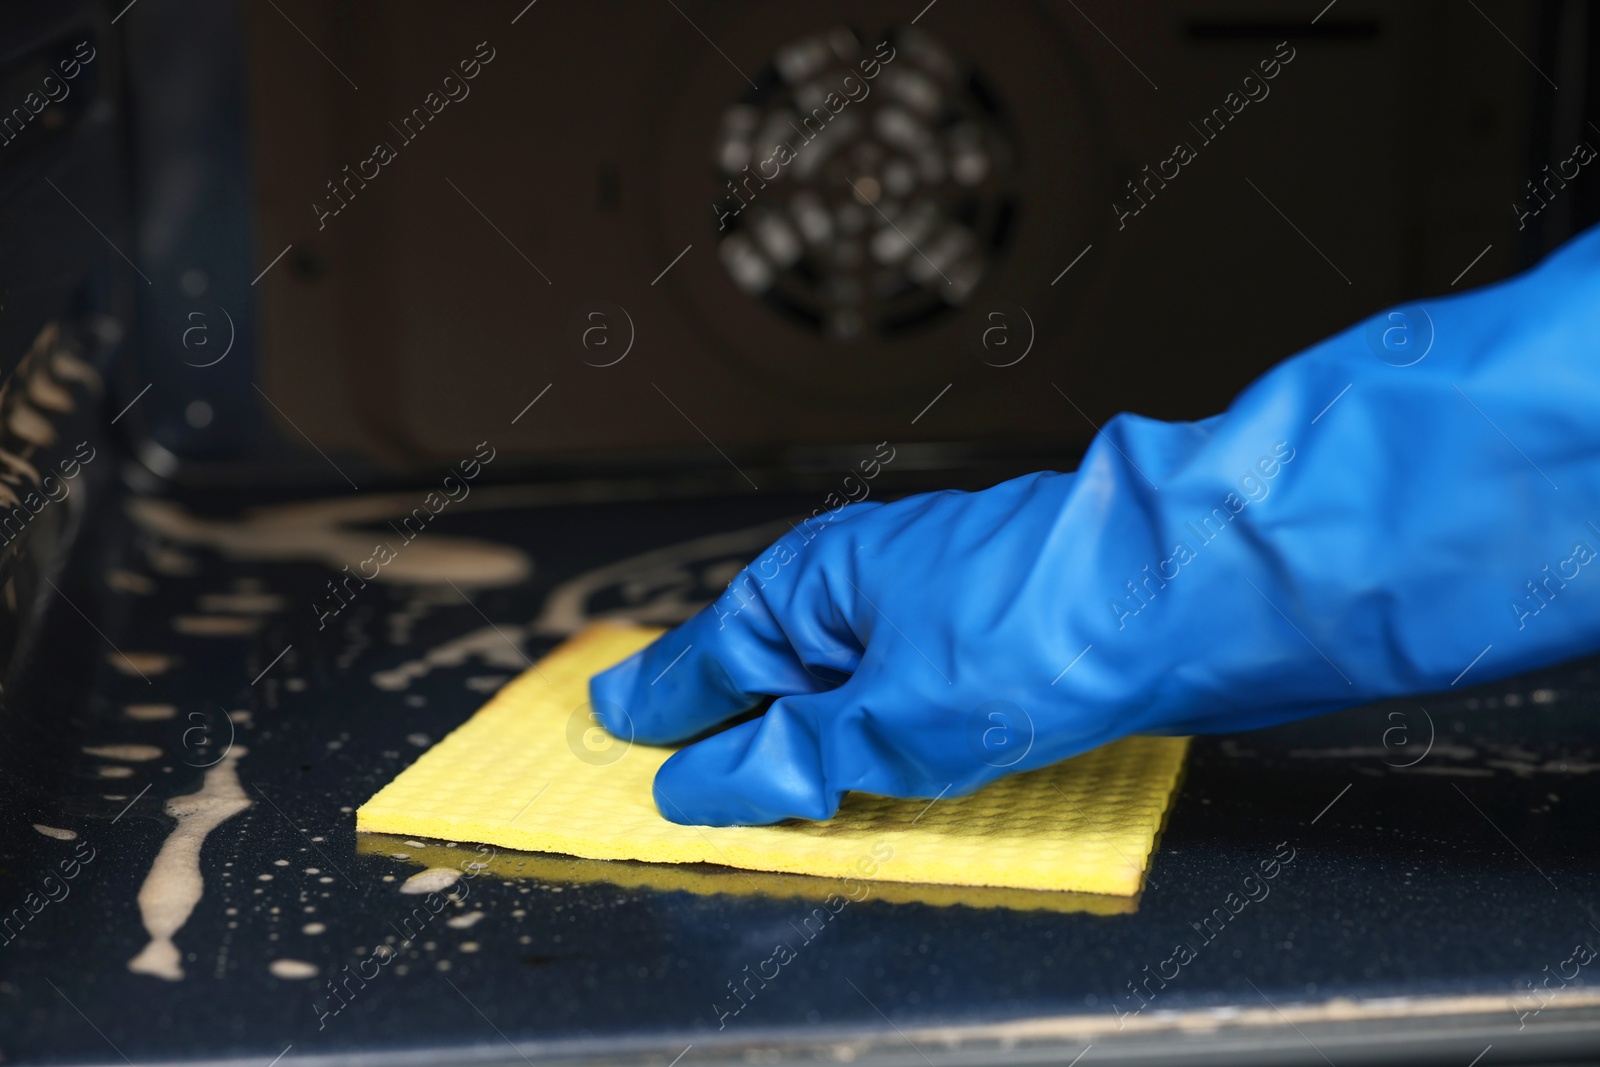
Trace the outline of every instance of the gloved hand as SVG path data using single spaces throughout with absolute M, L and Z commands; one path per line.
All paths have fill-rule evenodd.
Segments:
M 954 796 L 1130 734 L 1238 731 L 1384 698 L 1485 681 L 1600 649 L 1600 525 L 1600 227 L 1571 242 L 1535 269 L 1503 284 L 1374 316 L 1279 365 L 1240 395 L 1226 413 L 1197 423 L 1165 423 L 1121 414 L 1094 440 L 1076 474 L 1036 473 L 976 493 L 940 492 L 828 512 L 781 539 L 704 611 L 590 684 L 595 709 L 608 729 L 650 743 L 680 742 L 777 695 L 768 712 L 679 751 L 659 770 L 654 789 L 659 811 L 673 822 L 721 825 L 832 817 L 847 789 L 900 797 Z

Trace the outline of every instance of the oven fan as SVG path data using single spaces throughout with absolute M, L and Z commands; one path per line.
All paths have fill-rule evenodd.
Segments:
M 712 157 L 726 195 L 715 209 L 719 258 L 738 288 L 792 321 L 836 342 L 897 338 L 959 308 L 994 269 L 1005 249 L 1016 213 L 1015 154 L 997 97 L 980 73 L 922 30 L 900 29 L 869 45 L 852 29 L 839 27 L 800 38 L 778 49 L 753 88 L 723 114 Z

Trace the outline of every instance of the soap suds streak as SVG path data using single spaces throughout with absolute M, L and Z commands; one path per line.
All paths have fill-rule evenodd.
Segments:
M 86 746 L 81 750 L 86 754 L 100 758 L 137 762 L 142 762 L 158 759 L 162 754 L 162 750 L 157 746 L 145 744 L 108 744 L 110 745 Z
M 319 972 L 315 965 L 305 961 L 284 958 L 272 961 L 268 966 L 269 972 L 280 979 L 308 979 L 316 977 Z
M 283 610 L 285 600 L 277 594 L 253 592 L 240 592 L 228 594 L 203 594 L 198 601 L 199 610 L 208 614 L 234 614 L 239 615 L 266 614 Z
M 137 721 L 160 721 L 172 719 L 176 716 L 177 710 L 175 706 L 170 704 L 132 704 L 125 707 L 124 712 L 127 718 Z
M 428 651 L 420 658 L 407 661 L 392 669 L 375 672 L 372 676 L 373 685 L 388 691 L 396 691 L 406 688 L 415 680 L 425 676 L 438 667 L 454 667 L 463 665 L 475 656 L 486 665 L 522 671 L 528 664 L 519 640 L 525 634 L 521 627 L 503 624 L 484 627 L 446 642 Z
M 106 655 L 107 663 L 122 674 L 144 677 L 165 673 L 177 663 L 177 657 L 155 652 L 113 652 Z
M 461 876 L 462 872 L 455 868 L 430 868 L 411 876 L 401 885 L 400 892 L 407 894 L 424 894 L 442 891 L 453 885 Z
M 179 633 L 194 636 L 224 637 L 247 636 L 259 629 L 262 621 L 257 617 L 234 615 L 186 615 L 175 617 L 172 621 L 173 629 Z
M 155 592 L 155 583 L 147 576 L 123 569 L 112 569 L 106 573 L 106 584 L 115 591 L 143 595 L 149 595 Z
M 243 746 L 235 746 L 221 761 L 207 771 L 199 791 L 168 799 L 164 810 L 178 821 L 157 855 L 137 896 L 142 922 L 151 940 L 127 965 L 130 971 L 176 981 L 184 976 L 179 950 L 172 939 L 187 921 L 204 893 L 204 881 L 200 864 L 201 849 L 207 836 L 225 821 L 254 804 L 239 784 L 236 763 L 247 752 Z
M 424 655 L 373 675 L 372 681 L 380 690 L 399 691 L 438 668 L 462 666 L 474 657 L 485 666 L 521 672 L 527 663 L 520 646 L 531 636 L 570 636 L 597 619 L 673 625 L 687 620 L 739 572 L 743 560 L 789 530 L 788 521 L 780 521 L 703 537 L 658 549 L 593 570 L 561 584 L 548 597 L 538 619 L 525 626 L 503 623 L 473 631 L 428 650 Z M 623 608 L 595 606 L 603 594 L 626 585 Z
M 139 497 L 129 502 L 128 513 L 141 528 L 186 545 L 202 545 L 235 560 L 286 562 L 304 560 L 321 562 L 333 569 L 355 568 L 373 555 L 374 534 L 356 525 L 408 517 L 418 501 L 400 493 L 254 508 L 238 520 L 196 516 L 174 503 Z M 478 539 L 431 533 L 427 539 L 417 541 L 376 572 L 375 580 L 400 584 L 445 584 L 448 579 L 464 587 L 499 588 L 517 585 L 532 573 L 532 562 L 522 549 Z

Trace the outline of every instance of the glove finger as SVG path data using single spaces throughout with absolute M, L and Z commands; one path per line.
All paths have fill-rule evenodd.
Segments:
M 824 521 L 809 520 L 775 543 L 735 579 L 717 601 L 640 653 L 591 680 L 591 704 L 601 723 L 618 736 L 658 744 L 685 740 L 756 706 L 763 697 L 814 693 L 842 683 L 860 662 L 862 647 L 826 578 L 827 543 L 839 536 L 836 528 L 865 518 L 882 505 L 863 502 L 829 512 Z
M 593 677 L 590 683 L 591 706 L 604 727 L 620 737 L 649 744 L 667 744 L 685 740 L 756 706 L 765 697 L 817 692 L 835 686 L 845 674 L 812 673 L 765 606 L 752 607 L 731 621 L 713 605 L 619 664 Z M 853 662 L 860 652 L 852 648 L 846 657 Z
M 803 713 L 815 702 L 822 713 L 839 701 L 835 692 L 781 698 L 759 719 L 742 723 L 673 754 L 656 774 L 653 791 L 659 812 L 669 821 L 687 825 L 764 825 L 795 817 L 818 820 L 830 818 L 837 810 L 844 790 L 829 788 L 822 768 L 821 739 L 816 728 L 820 715 Z
M 971 756 L 949 732 L 927 722 L 919 728 L 915 717 L 878 710 L 875 699 L 883 688 L 854 679 L 835 690 L 781 698 L 761 718 L 742 723 L 675 753 L 657 772 L 653 793 L 662 816 L 673 822 L 694 825 L 764 825 L 792 818 L 826 820 L 835 814 L 846 791 L 854 789 L 894 797 L 962 795 L 1004 772 Z M 947 717 L 935 710 L 934 720 Z

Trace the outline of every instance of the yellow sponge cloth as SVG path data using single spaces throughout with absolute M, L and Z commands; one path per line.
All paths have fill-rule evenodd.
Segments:
M 648 644 L 660 630 L 601 624 L 572 638 L 500 691 L 490 702 L 359 809 L 356 830 L 471 842 L 592 859 L 715 864 L 750 870 L 901 882 L 1072 891 L 1128 896 L 1138 893 L 1148 857 L 1182 767 L 1186 738 L 1130 737 L 1055 765 L 1000 780 L 970 796 L 933 801 L 848 794 L 837 817 L 825 822 L 725 828 L 681 826 L 661 818 L 650 794 L 654 775 L 673 749 L 621 742 L 603 733 L 589 714 L 586 685 L 591 676 Z

